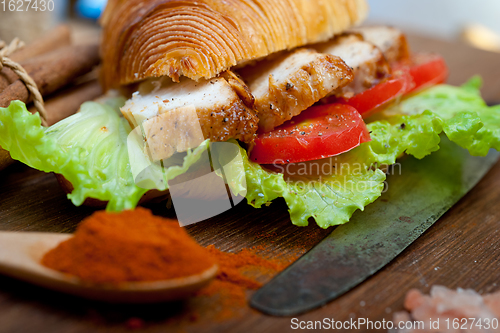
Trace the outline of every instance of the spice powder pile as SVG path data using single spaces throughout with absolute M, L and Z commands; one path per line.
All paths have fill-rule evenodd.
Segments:
M 50 268 L 75 276 L 92 283 L 112 283 L 162 280 L 199 274 L 217 263 L 219 267 L 218 275 L 211 284 L 202 289 L 187 302 L 185 309 L 168 320 L 169 324 L 185 326 L 186 321 L 190 323 L 209 320 L 221 321 L 239 317 L 247 306 L 247 292 L 261 287 L 263 282 L 283 269 L 296 259 L 298 255 L 282 259 L 261 257 L 259 252 L 267 252 L 265 248 L 257 247 L 233 253 L 224 252 L 211 245 L 205 248 L 199 245 L 176 221 L 154 216 L 148 209 L 138 208 L 134 211 L 127 211 L 117 214 L 102 212 L 97 212 L 82 222 L 72 238 L 64 242 L 46 254 L 41 263 Z M 133 324 L 139 320 L 145 326 L 143 321 L 137 318 L 131 318 Z
M 268 258 L 261 256 L 261 252 L 268 252 L 266 248 L 261 246 L 243 249 L 236 252 L 225 252 L 217 249 L 213 244 L 206 248 L 219 266 L 219 272 L 215 279 L 210 284 L 199 291 L 186 305 L 183 312 L 179 313 L 168 321 L 168 325 L 183 327 L 198 322 L 206 325 L 211 322 L 216 323 L 239 318 L 247 311 L 248 292 L 258 289 L 273 276 L 297 259 L 300 254 L 278 258 Z
M 76 276 L 86 281 L 96 283 L 111 283 L 165 280 L 199 274 L 213 266 L 215 262 L 206 249 L 197 244 L 176 221 L 155 217 L 148 209 L 138 208 L 134 211 L 127 211 L 117 214 L 102 212 L 97 212 L 82 222 L 72 238 L 62 243 L 47 253 L 42 260 L 42 264 L 53 269 Z

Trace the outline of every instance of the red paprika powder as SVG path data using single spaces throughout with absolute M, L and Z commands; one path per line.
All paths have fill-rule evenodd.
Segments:
M 42 260 L 42 264 L 50 268 L 79 277 L 83 280 L 95 283 L 111 283 L 165 280 L 199 274 L 213 266 L 215 262 L 206 249 L 197 244 L 176 221 L 155 216 L 148 210 L 141 207 L 135 210 L 118 213 L 97 212 L 82 222 L 72 238 L 62 243 L 47 253 Z

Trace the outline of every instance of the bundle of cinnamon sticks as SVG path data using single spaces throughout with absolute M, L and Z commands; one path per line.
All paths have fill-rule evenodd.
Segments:
M 45 101 L 45 108 L 47 112 L 47 124 L 51 125 L 77 112 L 80 105 L 84 102 L 95 98 L 102 94 L 101 88 L 97 80 L 95 69 L 99 62 L 98 43 L 81 45 L 71 42 L 71 34 L 68 26 L 59 26 L 36 41 L 23 47 L 8 57 L 21 65 L 35 82 Z M 0 73 L 0 107 L 6 107 L 14 100 L 19 100 L 28 104 L 32 101 L 32 97 L 25 85 L 12 70 L 4 67 Z M 13 162 L 8 153 L 0 147 L 0 171 Z M 29 111 L 37 112 L 32 106 Z

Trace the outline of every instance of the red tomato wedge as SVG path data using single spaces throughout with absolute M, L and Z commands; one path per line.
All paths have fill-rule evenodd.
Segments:
M 339 102 L 352 106 L 364 117 L 371 111 L 376 109 L 385 104 L 388 103 L 401 96 L 413 89 L 414 83 L 411 75 L 406 70 L 396 71 L 393 78 L 384 82 L 378 84 L 367 90 L 356 95 L 349 99 L 339 100 Z
M 349 99 L 338 99 L 337 103 L 344 103 L 352 106 L 357 109 L 360 114 L 366 117 L 380 109 L 380 107 L 390 102 L 403 95 L 408 94 L 427 87 L 445 82 L 448 76 L 448 69 L 444 60 L 441 56 L 433 54 L 417 53 L 410 58 L 412 59 L 393 65 L 393 78 L 387 81 L 381 83 L 363 92 L 356 95 Z
M 254 162 L 261 164 L 282 164 L 300 162 L 319 159 L 337 155 L 348 151 L 371 139 L 365 123 L 357 110 L 349 105 L 339 104 L 329 104 L 309 108 L 297 116 L 270 132 L 258 134 L 250 154 L 250 159 Z
M 395 66 L 396 70 L 399 69 L 405 70 L 406 67 L 414 82 L 415 86 L 407 92 L 409 93 L 434 85 L 444 83 L 448 77 L 449 71 L 444 59 L 439 55 L 433 54 L 417 53 L 411 57 L 411 64 L 409 67 L 401 64 Z

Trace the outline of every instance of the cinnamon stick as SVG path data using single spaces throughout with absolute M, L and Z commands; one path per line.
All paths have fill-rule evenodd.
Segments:
M 13 61 L 23 64 L 23 62 L 35 57 L 55 50 L 71 44 L 71 36 L 69 27 L 66 25 L 62 25 L 55 28 L 37 40 L 25 46 L 13 53 L 10 57 Z M 16 74 L 11 70 L 5 67 L 0 73 L 0 92 L 4 90 L 9 85 L 18 79 Z
M 66 25 L 61 25 L 48 32 L 42 37 L 31 43 L 25 46 L 13 53 L 10 57 L 13 60 L 17 62 L 22 62 L 28 60 L 32 58 L 71 44 L 71 36 L 69 27 Z
M 87 101 L 95 99 L 102 94 L 102 88 L 97 80 L 93 80 L 67 89 L 57 94 L 52 98 L 48 99 L 45 104 L 48 115 L 47 124 L 52 125 L 59 121 L 68 117 L 78 111 L 81 104 Z M 0 171 L 4 169 L 14 162 L 9 153 L 0 147 Z M 32 113 L 37 111 L 32 105 L 29 109 Z
M 45 96 L 67 85 L 77 77 L 90 71 L 99 62 L 98 45 L 79 45 L 77 46 L 69 46 L 34 58 L 24 63 L 23 66 L 36 83 L 41 94 Z M 19 100 L 26 103 L 30 101 L 30 95 L 28 90 L 21 80 L 17 80 L 8 86 L 0 95 L 0 107 L 7 107 L 12 100 Z
M 63 91 L 59 92 L 52 98 L 50 98 L 46 101 L 45 106 L 48 116 L 47 122 L 49 126 L 54 124 L 70 116 L 78 111 L 81 104 L 94 99 L 102 95 L 102 88 L 97 80 L 93 80 L 76 86 L 71 87 Z M 33 113 L 38 111 L 32 105 L 28 110 Z

